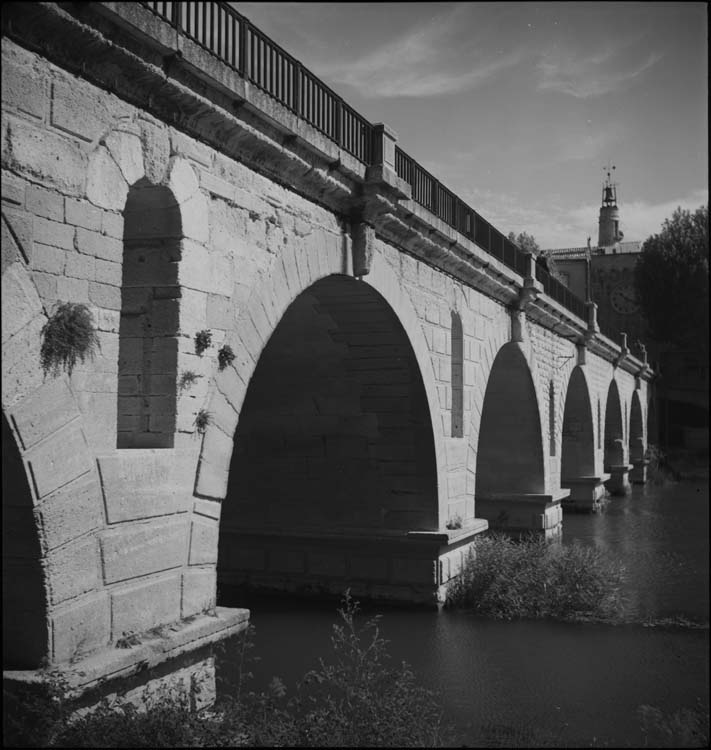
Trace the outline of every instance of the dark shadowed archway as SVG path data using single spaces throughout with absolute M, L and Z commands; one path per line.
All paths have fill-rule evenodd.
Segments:
M 630 414 L 629 435 L 629 460 L 633 467 L 630 478 L 633 483 L 644 483 L 646 479 L 646 464 L 645 459 L 646 447 L 644 433 L 644 426 L 642 408 L 638 391 L 635 389 L 632 396 Z
M 572 480 L 593 476 L 595 469 L 595 455 L 593 413 L 586 380 L 581 367 L 576 367 L 571 374 L 566 395 L 563 420 L 561 463 L 561 485 L 567 487 Z
M 2 416 L 2 452 L 3 460 L 2 483 L 2 549 L 3 573 L 3 669 L 37 669 L 49 654 L 46 587 L 41 560 L 41 551 L 33 509 L 33 500 L 20 453 L 5 414 Z
M 261 354 L 248 387 L 234 438 L 234 448 L 220 524 L 218 579 L 220 585 L 260 574 L 278 576 L 280 572 L 319 576 L 319 550 L 360 534 L 364 540 L 410 531 L 435 531 L 438 527 L 437 469 L 429 408 L 417 361 L 404 329 L 383 297 L 366 283 L 335 274 L 315 282 L 289 306 Z M 349 566 L 327 565 L 322 575 L 348 578 Z
M 143 178 L 130 188 L 124 212 L 124 246 L 122 272 L 118 378 L 117 448 L 173 448 L 176 420 L 176 393 L 180 289 L 178 285 L 178 269 L 181 253 L 182 228 L 180 209 L 170 189 L 153 185 Z
M 476 471 L 476 501 L 510 495 L 543 493 L 545 482 L 544 473 L 542 436 L 538 404 L 534 385 L 527 362 L 518 345 L 513 342 L 503 346 L 494 361 L 485 392 L 478 443 Z
M 614 495 L 625 495 L 629 490 L 629 466 L 626 461 L 626 448 L 624 440 L 624 421 L 622 407 L 617 383 L 612 379 L 608 391 L 605 413 L 604 470 L 611 475 L 606 485 L 610 493 Z

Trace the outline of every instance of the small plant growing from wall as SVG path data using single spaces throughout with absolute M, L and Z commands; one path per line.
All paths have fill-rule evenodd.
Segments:
M 234 361 L 235 355 L 232 349 L 229 345 L 226 344 L 220 348 L 218 352 L 218 362 L 219 370 L 222 371 Z
M 208 328 L 195 333 L 195 350 L 198 355 L 202 355 L 210 346 L 212 341 L 212 333 Z
M 188 370 L 182 372 L 178 385 L 179 389 L 181 392 L 195 384 L 202 375 L 196 374 L 194 371 Z
M 92 313 L 85 304 L 67 302 L 59 305 L 56 310 L 43 327 L 41 331 L 42 340 L 40 354 L 41 364 L 45 377 L 49 371 L 55 377 L 63 368 L 70 376 L 78 360 L 83 363 L 87 357 L 93 359 L 100 344 L 94 325 Z
M 461 517 L 457 514 L 448 520 L 445 527 L 449 530 L 462 529 L 462 521 Z
M 195 418 L 194 423 L 199 434 L 204 434 L 208 426 L 212 421 L 212 414 L 205 409 L 200 409 L 197 414 Z

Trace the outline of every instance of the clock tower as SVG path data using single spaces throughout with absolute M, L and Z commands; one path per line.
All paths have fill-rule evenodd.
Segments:
M 615 171 L 615 165 L 607 167 L 606 178 L 602 190 L 602 202 L 599 214 L 598 248 L 603 248 L 607 254 L 610 250 L 613 254 L 617 252 L 617 245 L 624 236 L 619 227 L 620 223 L 620 214 L 617 201 L 616 183 L 612 182 L 611 171 Z

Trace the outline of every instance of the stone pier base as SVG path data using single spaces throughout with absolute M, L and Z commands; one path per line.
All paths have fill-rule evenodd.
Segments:
M 647 468 L 649 461 L 645 459 L 632 462 L 632 468 L 629 474 L 629 479 L 632 484 L 645 484 L 647 477 Z
M 610 478 L 606 483 L 606 487 L 610 494 L 614 496 L 625 496 L 631 492 L 630 477 L 630 471 L 633 467 L 627 464 L 613 465 L 605 468 L 610 474 Z
M 610 478 L 610 474 L 606 473 L 597 476 L 586 476 L 562 479 L 561 484 L 570 490 L 570 496 L 563 500 L 563 507 L 565 511 L 580 512 L 599 512 L 604 505 L 606 494 L 605 484 Z
M 239 601 L 240 592 L 246 589 L 286 592 L 299 595 L 341 597 L 347 588 L 355 598 L 438 606 L 444 601 L 449 581 L 459 574 L 465 556 L 476 536 L 489 527 L 484 519 L 475 519 L 467 528 L 437 532 L 419 531 L 345 531 L 329 533 L 318 530 L 311 531 L 269 532 L 265 530 L 237 531 L 223 530 L 218 577 L 218 595 L 221 602 Z
M 571 490 L 563 489 L 551 495 L 539 494 L 506 494 L 476 498 L 477 513 L 488 520 L 490 528 L 519 536 L 528 533 L 543 534 L 546 539 L 553 540 L 559 538 L 562 532 L 562 501 L 569 496 Z
M 113 645 L 67 664 L 54 665 L 50 671 L 66 686 L 64 698 L 68 700 L 72 714 L 82 713 L 95 707 L 104 699 L 120 698 L 142 708 L 149 704 L 151 696 L 165 688 L 185 696 L 192 711 L 210 706 L 216 699 L 215 668 L 215 650 L 218 643 L 246 629 L 249 623 L 249 610 L 217 607 L 213 616 L 207 614 L 138 636 L 123 648 Z M 47 695 L 48 670 L 10 670 L 3 673 L 5 716 L 9 710 L 21 717 L 29 696 Z

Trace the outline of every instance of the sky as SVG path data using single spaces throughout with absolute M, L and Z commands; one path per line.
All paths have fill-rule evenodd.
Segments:
M 708 203 L 708 53 L 706 4 L 701 2 L 405 3 L 236 3 L 235 8 L 331 87 L 371 123 L 384 122 L 397 132 L 399 146 L 502 232 L 531 233 L 543 248 L 583 246 L 590 235 L 594 245 L 605 165 L 614 164 L 624 240 L 643 240 L 657 231 L 678 205 L 691 210 Z

